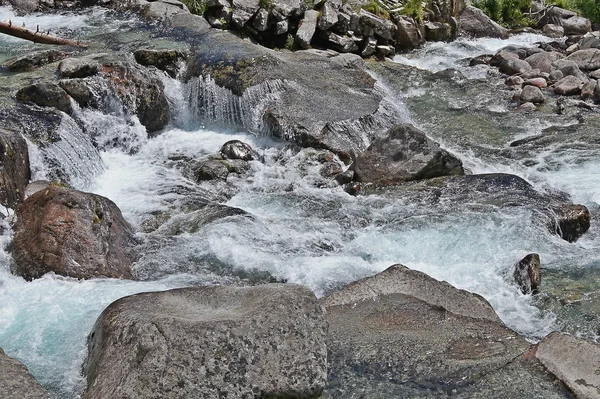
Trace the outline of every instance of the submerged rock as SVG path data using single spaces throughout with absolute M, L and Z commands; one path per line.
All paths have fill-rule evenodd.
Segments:
M 538 254 L 533 253 L 526 256 L 514 265 L 513 279 L 524 295 L 525 294 L 538 293 L 539 285 L 541 284 L 540 263 L 540 258 Z
M 89 352 L 85 367 L 88 384 L 84 399 L 125 398 L 186 398 L 207 397 L 314 398 L 319 396 L 325 384 L 327 369 L 327 350 L 325 344 L 327 328 L 324 311 L 311 291 L 304 287 L 290 284 L 270 284 L 260 286 L 239 288 L 222 286 L 195 287 L 152 293 L 143 293 L 123 298 L 111 304 L 101 315 L 88 339 Z
M 559 398 L 564 397 L 552 377 L 533 361 L 531 367 L 516 359 L 531 346 L 514 332 L 503 326 L 487 301 L 478 295 L 472 294 L 400 265 L 394 265 L 378 275 L 357 281 L 322 299 L 321 303 L 326 307 L 329 326 L 327 341 L 329 353 L 329 376 L 325 397 L 367 397 L 380 398 L 445 397 L 449 395 L 466 398 L 479 397 L 506 397 L 532 397 Z
M 600 398 L 600 375 L 597 370 L 600 364 L 600 346 L 596 343 L 577 338 L 567 334 L 558 332 L 553 332 L 543 339 L 537 346 L 536 356 L 549 371 L 555 375 L 568 386 L 577 398 Z
M 357 158 L 351 167 L 354 172 L 354 181 L 367 182 L 379 184 L 389 184 L 407 181 L 425 179 L 439 176 L 464 174 L 461 161 L 446 151 L 440 148 L 438 144 L 426 137 L 424 133 L 413 126 L 405 124 L 397 126 L 391 129 L 383 136 L 377 139 L 361 154 Z
M 14 227 L 15 233 L 10 249 L 14 259 L 12 272 L 29 280 L 40 277 L 46 273 L 51 272 L 65 276 L 87 279 L 97 277 L 132 278 L 131 265 L 138 258 L 134 246 L 135 242 L 132 229 L 123 217 L 117 206 L 105 197 L 57 186 L 48 186 L 27 198 L 17 209 L 17 221 Z
M 0 347 L 0 392 L 3 399 L 52 399 L 51 395 L 43 389 L 40 385 L 30 373 L 25 365 L 17 360 L 7 356 Z
M 25 190 L 30 178 L 30 170 L 28 150 L 26 141 L 20 134 L 0 128 L 0 203 L 5 206 L 13 208 L 24 198 Z

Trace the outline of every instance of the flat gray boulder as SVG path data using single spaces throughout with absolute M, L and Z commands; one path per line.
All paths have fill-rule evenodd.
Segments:
M 160 292 L 139 294 L 123 298 L 111 304 L 101 315 L 88 339 L 89 356 L 84 366 L 88 384 L 84 399 L 188 398 L 217 397 L 240 398 L 314 398 L 319 396 L 325 385 L 327 369 L 327 350 L 325 344 L 327 329 L 324 311 L 311 291 L 303 286 L 288 284 L 270 284 L 243 288 L 222 286 L 192 287 Z
M 525 362 L 519 357 L 530 349 L 530 345 L 516 333 L 502 325 L 485 299 L 399 265 L 394 265 L 378 275 L 357 281 L 322 299 L 321 303 L 326 307 L 329 326 L 327 341 L 329 352 L 329 378 L 324 397 L 339 398 L 428 398 L 449 396 L 463 398 L 532 397 L 565 398 L 554 378 L 542 369 L 536 360 Z
M 475 37 L 484 37 L 507 38 L 509 34 L 509 30 L 501 26 L 492 20 L 481 10 L 473 6 L 468 5 L 459 16 L 459 33 L 464 36 Z
M 544 338 L 537 346 L 536 356 L 548 370 L 565 383 L 577 398 L 595 399 L 600 398 L 600 345 L 559 332 L 553 332 Z
M 461 161 L 443 149 L 421 131 L 411 125 L 404 124 L 393 127 L 381 137 L 375 140 L 363 153 L 358 156 L 351 167 L 355 174 L 354 181 L 382 184 L 389 184 L 449 175 L 460 175 L 464 173 Z
M 0 394 L 3 399 L 50 399 L 51 397 L 39 384 L 29 372 L 26 366 L 17 360 L 7 356 L 0 347 Z

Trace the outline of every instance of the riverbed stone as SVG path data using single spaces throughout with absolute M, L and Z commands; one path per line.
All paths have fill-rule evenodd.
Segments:
M 557 52 L 553 51 L 550 52 L 544 51 L 537 53 L 533 54 L 524 59 L 529 63 L 532 69 L 538 69 L 542 72 L 550 73 L 553 69 L 552 67 L 552 63 L 558 60 L 563 58 L 563 55 Z
M 95 75 L 100 71 L 100 64 L 96 61 L 90 59 L 72 58 L 67 58 L 59 63 L 58 68 L 58 72 L 60 77 L 65 78 L 83 78 Z
M 71 103 L 67 94 L 61 87 L 54 83 L 50 82 L 40 82 L 22 88 L 16 93 L 16 97 L 20 102 L 31 103 L 41 106 L 48 107 L 53 107 L 70 115 L 73 111 Z
M 61 79 L 58 83 L 61 88 L 74 100 L 78 103 L 80 107 L 85 107 L 90 106 L 97 105 L 97 102 L 94 93 L 91 89 L 88 83 L 85 79 L 75 78 L 73 79 Z
M 520 97 L 521 101 L 525 103 L 530 102 L 535 104 L 539 104 L 545 102 L 545 97 L 542 91 L 538 87 L 531 85 L 524 86 Z
M 539 254 L 535 253 L 527 255 L 513 266 L 513 272 L 512 276 L 516 285 L 520 289 L 523 294 L 534 294 L 538 292 L 541 282 L 541 276 L 540 272 L 541 264 Z
M 17 133 L 0 128 L 0 202 L 3 206 L 13 208 L 24 198 L 25 190 L 30 178 L 30 168 L 28 151 L 28 147 L 25 138 Z
M 592 71 L 600 69 L 600 49 L 590 48 L 576 51 L 565 58 L 568 60 L 575 62 L 579 68 L 583 71 Z
M 329 356 L 329 376 L 325 397 L 355 398 L 362 397 L 385 398 L 440 397 L 452 396 L 462 398 L 485 397 L 511 397 L 518 394 L 528 397 L 538 395 L 555 398 L 561 397 L 559 388 L 553 385 L 552 378 L 540 367 L 533 370 L 516 359 L 530 348 L 529 344 L 517 334 L 503 326 L 485 299 L 400 265 L 394 265 L 377 275 L 357 281 L 321 299 L 321 303 L 326 307 L 329 330 L 327 341 Z M 504 380 L 510 375 L 510 384 L 519 388 L 507 387 Z
M 524 81 L 523 84 L 525 85 L 529 85 L 534 86 L 540 89 L 542 89 L 546 88 L 548 84 L 546 79 L 542 77 L 537 77 L 535 78 L 530 78 Z
M 481 10 L 471 5 L 467 5 L 463 12 L 459 15 L 459 32 L 463 35 L 477 38 L 482 37 L 507 38 L 509 34 L 508 30 L 492 20 Z
M 3 399 L 52 399 L 51 395 L 41 387 L 28 370 L 26 366 L 17 360 L 6 355 L 0 347 L 0 392 Z
M 536 356 L 546 368 L 567 385 L 577 398 L 584 398 L 595 399 L 600 398 L 600 356 L 600 345 L 560 332 L 553 332 L 544 338 L 537 346 Z
M 579 204 L 564 204 L 564 205 L 553 207 L 553 215 L 554 217 L 549 227 L 565 240 L 570 242 L 574 242 L 586 232 L 590 226 L 590 214 L 589 210 L 586 206 Z
M 508 59 L 502 62 L 499 66 L 500 71 L 509 75 L 519 74 L 527 72 L 533 70 L 530 64 L 524 60 L 518 59 L 512 58 L 514 59 Z
M 137 256 L 133 229 L 125 220 L 117 206 L 105 197 L 58 186 L 49 186 L 27 198 L 17 209 L 17 221 L 14 227 L 15 234 L 10 248 L 14 261 L 10 271 L 29 280 L 37 278 L 49 272 L 76 278 L 87 279 L 96 277 L 133 278 L 131 267 Z
M 325 385 L 327 373 L 327 349 L 325 343 L 327 328 L 324 310 L 309 289 L 295 284 L 268 284 L 252 287 L 206 286 L 185 288 L 153 293 L 143 293 L 123 298 L 111 304 L 100 316 L 88 340 L 89 355 L 84 367 L 88 383 L 84 399 L 125 398 L 131 399 L 155 397 L 168 398 L 216 397 L 318 398 Z
M 403 124 L 394 127 L 389 130 L 381 137 L 375 140 L 363 153 L 358 156 L 351 167 L 354 172 L 354 180 L 361 182 L 367 182 L 379 184 L 391 184 L 406 181 L 425 179 L 439 176 L 464 174 L 461 161 L 443 149 L 421 131 L 411 125 Z
M 582 88 L 584 84 L 584 82 L 575 76 L 570 75 L 565 77 L 554 84 L 554 93 L 561 95 L 573 95 L 580 94 Z
M 239 159 L 245 161 L 257 160 L 261 158 L 256 151 L 249 145 L 245 143 L 238 140 L 232 140 L 223 144 L 219 152 L 224 158 L 229 159 Z
M 586 18 L 582 17 L 576 15 L 569 18 L 562 19 L 561 24 L 564 30 L 565 35 L 582 35 L 587 33 L 592 30 L 592 26 L 590 20 Z
M 544 34 L 544 35 L 548 36 L 552 38 L 560 38 L 564 36 L 565 35 L 565 31 L 563 27 L 558 25 L 552 24 L 547 24 L 543 26 L 542 30 Z
M 67 57 L 68 57 L 68 52 L 57 50 L 46 50 L 27 54 L 14 59 L 9 60 L 5 65 L 7 70 L 13 72 L 19 72 L 30 71 L 48 64 L 59 61 Z
M 319 12 L 315 10 L 308 10 L 304 15 L 304 17 L 299 26 L 296 35 L 295 40 L 298 46 L 302 49 L 308 49 L 315 32 L 317 24 L 317 20 Z
M 146 66 L 153 66 L 169 74 L 173 78 L 177 77 L 177 73 L 180 68 L 180 64 L 184 61 L 187 56 L 184 52 L 176 50 L 164 49 L 139 49 L 134 52 L 134 56 L 137 63 Z

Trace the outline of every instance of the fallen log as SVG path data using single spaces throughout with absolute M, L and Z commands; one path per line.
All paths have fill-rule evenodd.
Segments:
M 0 21 L 0 33 L 6 34 L 12 36 L 38 43 L 60 45 L 67 45 L 87 48 L 87 45 L 83 44 L 78 41 L 74 41 L 49 35 L 39 31 L 39 26 L 37 31 L 14 25 L 10 22 L 4 22 Z

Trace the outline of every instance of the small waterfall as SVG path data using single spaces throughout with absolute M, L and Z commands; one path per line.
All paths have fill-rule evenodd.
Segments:
M 33 179 L 42 179 L 59 180 L 79 189 L 83 189 L 91 185 L 99 174 L 103 172 L 104 165 L 99 153 L 93 144 L 91 139 L 69 115 L 62 114 L 61 120 L 50 142 L 40 142 L 37 149 L 30 149 L 31 159 L 32 164 L 31 168 L 34 173 Z M 42 165 L 36 164 L 41 161 Z
M 246 130 L 255 134 L 268 134 L 261 118 L 269 104 L 277 101 L 287 82 L 280 80 L 269 80 L 249 88 L 240 96 L 233 94 L 229 89 L 218 86 L 211 76 L 196 77 L 184 84 L 182 89 L 185 108 L 175 117 L 176 123 L 182 127 L 188 129 L 200 126 L 212 126 Z

